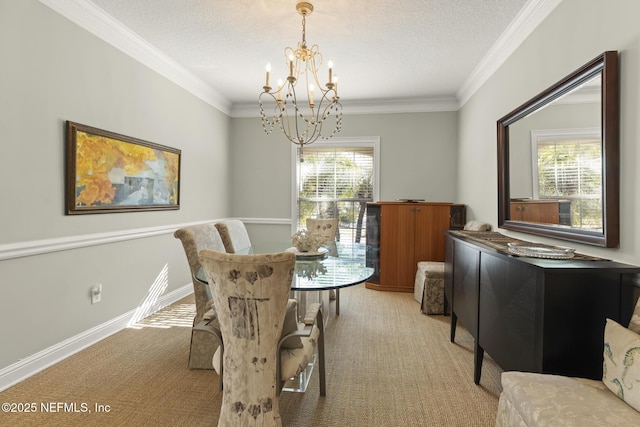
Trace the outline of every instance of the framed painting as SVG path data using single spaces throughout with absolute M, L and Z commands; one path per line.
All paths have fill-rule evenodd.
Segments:
M 66 215 L 179 209 L 180 191 L 180 169 L 181 151 L 176 149 L 84 125 L 67 120 L 66 125 L 67 154 L 66 177 Z

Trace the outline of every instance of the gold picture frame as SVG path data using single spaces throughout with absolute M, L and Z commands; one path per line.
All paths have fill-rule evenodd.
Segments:
M 168 210 L 179 210 L 180 190 L 180 171 L 181 151 L 176 149 L 70 121 L 66 121 L 67 156 L 66 175 L 66 215 L 104 213 Z

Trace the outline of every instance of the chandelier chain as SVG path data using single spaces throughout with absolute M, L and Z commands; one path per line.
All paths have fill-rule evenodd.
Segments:
M 305 47 L 306 47 L 306 15 L 304 12 L 302 15 L 302 46 Z

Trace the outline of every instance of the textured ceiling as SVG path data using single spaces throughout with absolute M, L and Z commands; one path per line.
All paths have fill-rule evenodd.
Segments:
M 307 41 L 309 45 L 318 44 L 326 62 L 331 58 L 335 64 L 335 73 L 339 75 L 342 100 L 365 101 L 385 99 L 432 98 L 453 97 L 475 68 L 526 4 L 527 0 L 312 0 L 315 10 L 307 20 Z M 283 49 L 287 46 L 295 47 L 301 38 L 301 17 L 295 10 L 295 0 L 92 0 L 92 3 L 167 56 L 201 79 L 235 104 L 255 103 L 264 83 L 265 65 L 270 61 L 274 80 L 286 73 Z

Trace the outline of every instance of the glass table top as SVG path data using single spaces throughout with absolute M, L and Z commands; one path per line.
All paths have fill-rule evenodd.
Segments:
M 364 282 L 373 275 L 373 268 L 366 267 L 366 245 L 336 242 L 324 246 L 327 250 L 326 254 L 317 257 L 301 256 L 296 256 L 295 271 L 291 288 L 293 290 L 312 291 L 337 289 L 354 285 Z M 252 254 L 281 252 L 287 249 L 286 244 L 270 243 L 254 244 L 245 254 L 254 253 Z M 207 276 L 201 267 L 196 273 L 196 278 L 207 284 Z

